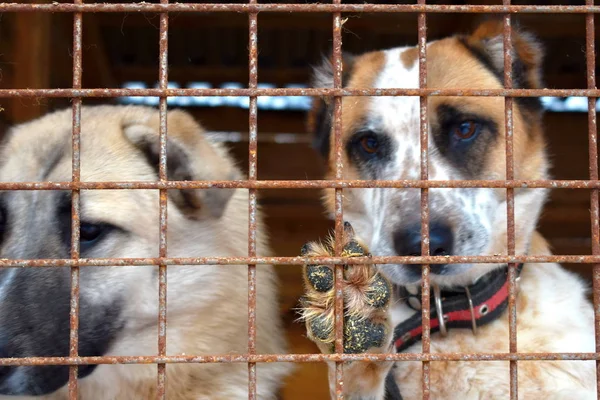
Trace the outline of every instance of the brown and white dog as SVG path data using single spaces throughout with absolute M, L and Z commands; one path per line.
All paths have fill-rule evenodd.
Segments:
M 248 287 L 246 265 L 181 265 L 168 268 L 167 355 L 243 354 L 247 352 Z M 157 355 L 158 271 L 156 266 L 115 266 L 111 267 L 81 267 L 79 351 L 80 356 L 118 355 L 123 356 Z M 70 281 L 68 268 L 48 268 L 0 269 L 0 357 L 69 356 L 69 305 Z M 157 110 L 145 107 L 102 106 L 83 107 L 81 117 L 81 181 L 157 181 L 159 118 Z M 248 243 L 248 190 L 169 190 L 167 238 L 168 257 L 246 256 Z M 81 256 L 85 258 L 157 257 L 159 242 L 159 194 L 157 190 L 86 190 L 81 192 Z M 0 194 L 0 257 L 14 259 L 69 258 L 71 230 L 71 191 L 5 191 Z M 15 127 L 9 132 L 0 152 L 0 182 L 67 181 L 71 180 L 71 110 L 63 110 Z M 175 109 L 167 114 L 168 135 L 167 158 L 169 180 L 219 180 L 238 179 L 241 174 L 221 144 L 211 140 L 189 114 Z M 245 363 L 219 364 L 175 364 L 167 364 L 166 398 L 177 400 L 219 399 L 242 399 L 248 397 L 248 369 Z M 92 365 L 79 367 L 81 399 L 150 399 L 156 397 L 157 365 Z M 68 366 L 20 366 L 0 368 L 0 396 L 40 396 L 45 399 L 67 399 Z M 286 347 L 277 304 L 275 271 L 272 266 L 258 266 L 257 271 L 257 353 L 286 353 Z M 290 368 L 290 364 L 271 363 L 257 365 L 257 394 L 260 399 L 274 399 Z M 258 254 L 269 254 L 259 213 L 257 247 Z
M 429 180 L 502 180 L 506 177 L 504 99 L 497 97 L 432 97 L 428 98 L 429 148 Z M 343 97 L 342 117 L 344 179 L 420 179 L 419 97 Z M 586 297 L 586 287 L 579 278 L 555 264 L 525 264 L 520 274 L 517 299 L 517 352 L 594 352 L 593 308 Z M 422 268 L 409 265 L 360 265 L 347 267 L 343 284 L 345 305 L 344 352 L 392 353 L 406 338 L 393 335 L 393 329 L 421 313 L 419 301 L 407 301 L 410 294 L 418 294 Z M 507 218 L 506 189 L 467 188 L 468 189 L 429 189 L 430 247 L 431 255 L 507 255 Z M 345 189 L 343 207 L 345 221 L 344 256 L 369 254 L 380 256 L 421 255 L 420 189 Z M 498 89 L 503 87 L 503 39 L 501 22 L 489 21 L 482 24 L 469 36 L 455 36 L 427 43 L 427 85 L 432 88 Z M 433 399 L 506 399 L 509 395 L 509 361 L 439 361 L 430 363 L 430 391 Z M 594 361 L 518 361 L 518 392 L 521 399 L 596 399 L 596 378 Z M 350 88 L 419 88 L 418 48 L 403 47 L 344 58 L 344 86 Z M 353 362 L 344 366 L 344 392 L 349 399 L 381 399 L 395 395 L 385 384 L 388 373 L 404 400 L 422 398 L 422 366 L 420 362 L 379 363 Z M 331 254 L 331 244 L 311 243 L 304 247 L 306 292 L 302 310 L 310 337 L 325 354 L 333 348 L 333 274 L 329 267 L 310 264 L 310 257 Z M 513 102 L 515 179 L 548 179 L 548 165 L 542 128 L 542 109 L 537 99 L 521 98 Z M 509 324 L 505 304 L 497 307 L 498 315 L 484 324 L 481 318 L 491 310 L 478 301 L 473 308 L 462 310 L 480 321 L 476 336 L 470 329 L 450 329 L 444 338 L 439 332 L 431 336 L 431 353 L 507 353 L 509 349 Z M 549 246 L 535 230 L 548 191 L 540 189 L 515 189 L 516 254 L 550 255 Z M 489 277 L 501 277 L 506 284 L 506 265 L 488 264 L 431 265 L 430 283 L 449 293 L 466 286 L 485 291 Z M 513 86 L 523 88 L 540 88 L 542 51 L 535 39 L 525 32 L 513 32 Z M 317 103 L 312 122 L 320 149 L 329 159 L 329 177 L 333 177 L 335 168 L 331 125 L 332 105 L 328 98 Z M 316 70 L 315 87 L 332 87 L 333 75 L 329 62 Z M 325 193 L 325 204 L 331 213 L 334 209 L 333 190 Z M 419 341 L 402 350 L 411 353 L 422 351 Z M 334 366 L 329 365 L 330 388 L 334 394 Z M 506 295 L 506 285 L 498 293 Z

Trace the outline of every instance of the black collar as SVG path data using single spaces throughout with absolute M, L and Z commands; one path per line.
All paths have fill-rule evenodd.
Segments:
M 440 289 L 433 286 L 430 301 L 430 333 L 441 331 L 444 335 L 449 328 L 472 328 L 475 334 L 477 327 L 490 323 L 500 317 L 508 305 L 508 266 L 501 268 L 495 269 L 482 277 L 470 286 L 459 288 Z M 394 336 L 394 342 L 397 352 L 401 352 L 422 339 L 422 313 L 420 308 L 421 298 L 420 289 L 413 295 L 405 287 L 396 287 L 399 291 L 399 297 L 406 299 L 408 305 L 418 312 L 395 327 Z M 517 277 L 519 276 L 524 265 L 520 263 L 517 267 Z M 438 316 L 438 312 L 443 315 L 442 324 Z

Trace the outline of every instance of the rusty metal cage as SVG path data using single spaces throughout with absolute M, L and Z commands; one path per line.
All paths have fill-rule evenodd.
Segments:
M 422 383 L 424 400 L 430 397 L 429 365 L 431 361 L 502 360 L 510 362 L 510 399 L 518 399 L 517 360 L 600 360 L 600 225 L 596 106 L 600 91 L 596 88 L 594 16 L 600 9 L 592 0 L 581 6 L 517 6 L 506 0 L 500 5 L 431 5 L 419 0 L 417 4 L 342 4 L 341 0 L 328 4 L 260 4 L 255 0 L 242 4 L 183 4 L 160 0 L 160 4 L 140 3 L 116 4 L 98 3 L 84 4 L 83 0 L 71 3 L 33 4 L 0 3 L 0 12 L 32 12 L 69 13 L 73 15 L 73 79 L 71 88 L 53 89 L 0 89 L 0 98 L 37 97 L 58 97 L 72 99 L 72 180 L 68 182 L 0 182 L 0 190 L 70 190 L 72 194 L 71 259 L 0 260 L 0 268 L 17 267 L 39 268 L 61 266 L 71 268 L 70 351 L 69 357 L 0 358 L 0 366 L 37 365 L 69 365 L 69 398 L 76 399 L 78 395 L 77 366 L 91 364 L 154 364 L 158 365 L 157 398 L 165 399 L 167 390 L 166 369 L 170 363 L 248 363 L 249 399 L 256 399 L 256 364 L 266 362 L 335 362 L 337 398 L 343 398 L 343 361 L 392 361 L 407 360 L 420 361 L 423 365 Z M 505 188 L 507 195 L 507 216 L 508 256 L 429 256 L 429 241 L 422 240 L 422 256 L 362 257 L 347 259 L 341 257 L 341 241 L 337 241 L 336 256 L 317 259 L 325 265 L 335 265 L 336 297 L 335 354 L 256 354 L 256 264 L 303 265 L 303 257 L 258 257 L 256 251 L 257 189 L 335 189 L 335 236 L 341 237 L 343 230 L 343 190 L 347 188 L 419 188 L 421 193 L 421 236 L 429 237 L 429 216 L 428 191 L 432 188 Z M 248 264 L 248 347 L 246 355 L 168 355 L 166 349 L 167 305 L 167 266 L 204 264 L 221 265 Z M 152 265 L 159 267 L 158 355 L 83 357 L 78 356 L 79 276 L 81 266 L 109 266 Z M 378 354 L 343 354 L 343 300 L 341 294 L 342 264 L 393 263 L 422 264 L 422 310 L 423 332 L 421 353 Z M 464 263 L 509 263 L 509 313 L 510 329 L 508 353 L 430 353 L 430 307 L 429 264 Z M 525 262 L 547 263 L 560 261 L 593 265 L 593 300 L 595 307 L 596 353 L 517 353 L 516 316 L 516 264 Z M 172 96 L 246 96 L 250 98 L 249 115 L 249 175 L 246 181 L 169 181 L 166 174 L 167 98 Z M 80 147 L 81 104 L 83 98 L 110 98 L 119 96 L 155 96 L 160 98 L 160 145 L 159 180 L 155 182 L 80 182 Z M 343 96 L 420 96 L 420 139 L 421 147 L 420 180 L 378 181 L 343 180 L 341 118 Z M 427 96 L 499 96 L 505 98 L 506 180 L 428 181 L 428 147 Z M 330 96 L 334 98 L 335 180 L 259 180 L 257 174 L 257 96 Z M 515 180 L 513 165 L 513 97 L 582 96 L 588 97 L 589 180 Z M 248 14 L 249 77 L 248 87 L 243 89 L 168 89 L 168 35 L 170 13 L 205 12 L 238 12 Z M 160 15 L 159 89 L 82 89 L 82 18 L 84 13 L 113 13 L 118 12 L 152 12 Z M 504 89 L 439 89 L 427 87 L 426 65 L 427 17 L 431 13 L 494 13 L 504 15 Z M 419 89 L 348 89 L 342 87 L 342 16 L 344 12 L 363 13 L 416 13 L 418 18 Z M 325 89 L 258 89 L 258 13 L 327 12 L 332 15 L 334 87 Z M 511 15 L 520 13 L 585 14 L 587 75 L 587 89 L 513 89 L 511 50 Z M 176 189 L 249 188 L 249 228 L 247 257 L 167 258 L 167 190 Z M 80 191 L 91 189 L 154 189 L 160 192 L 159 258 L 113 259 L 81 258 L 79 249 Z M 514 191 L 518 188 L 553 188 L 590 190 L 591 205 L 592 255 L 571 255 L 531 256 L 515 254 Z M 600 385 L 600 369 L 597 362 L 598 381 Z

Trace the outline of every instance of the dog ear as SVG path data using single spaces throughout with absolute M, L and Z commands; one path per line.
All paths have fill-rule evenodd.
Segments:
M 174 110 L 167 113 L 167 178 L 174 181 L 207 180 L 233 180 L 240 179 L 241 174 L 224 148 L 216 143 L 212 143 L 205 135 L 205 131 L 189 114 L 180 110 Z M 200 219 L 206 217 L 219 218 L 222 214 L 235 189 L 216 189 L 191 189 L 169 190 L 169 196 L 176 206 L 188 217 L 194 219 Z M 159 117 L 157 113 L 147 121 L 125 121 L 123 127 L 125 137 L 142 152 L 151 166 L 158 172 L 159 160 Z
M 329 155 L 331 130 L 332 129 L 333 107 L 332 97 L 313 98 L 312 107 L 308 114 L 307 121 L 307 127 L 310 133 L 314 135 L 313 146 L 326 159 Z M 313 69 L 313 74 L 311 86 L 315 88 L 333 88 L 334 76 L 334 68 L 330 57 L 323 57 L 321 64 Z M 342 53 L 342 85 L 345 86 L 353 68 L 354 56 L 348 53 Z
M 523 31 L 513 21 L 512 28 L 512 52 L 513 62 L 512 67 L 513 87 L 528 89 L 540 88 L 543 86 L 541 73 L 542 69 L 543 51 L 541 44 L 534 35 Z M 504 82 L 504 50 L 503 21 L 499 19 L 490 19 L 480 24 L 471 35 L 463 39 L 463 43 L 485 64 L 495 72 L 502 82 Z

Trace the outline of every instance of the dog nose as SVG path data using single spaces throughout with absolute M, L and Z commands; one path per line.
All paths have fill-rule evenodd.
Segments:
M 397 254 L 403 256 L 421 256 L 421 229 L 420 224 L 411 228 L 397 231 L 394 236 L 394 244 Z M 435 223 L 430 226 L 429 238 L 430 236 L 430 255 L 436 256 L 451 255 L 453 247 L 453 235 L 451 229 L 443 224 Z M 431 269 L 433 273 L 439 272 L 443 267 L 443 265 L 432 265 Z

